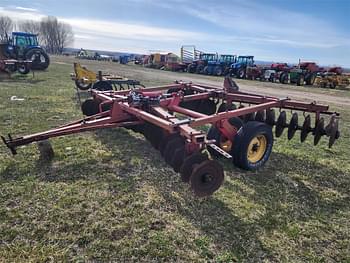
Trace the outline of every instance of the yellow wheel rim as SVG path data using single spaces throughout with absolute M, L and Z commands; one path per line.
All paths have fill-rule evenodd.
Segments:
M 255 163 L 261 160 L 263 157 L 266 151 L 267 145 L 267 140 L 265 136 L 263 135 L 258 135 L 252 139 L 248 147 L 247 157 L 250 163 Z
M 232 147 L 232 143 L 231 141 L 227 139 L 228 140 L 222 141 L 220 143 L 220 148 L 226 152 L 230 152 Z

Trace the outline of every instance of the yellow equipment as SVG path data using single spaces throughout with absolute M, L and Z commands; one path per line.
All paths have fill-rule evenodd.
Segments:
M 96 73 L 80 65 L 80 63 L 74 63 L 74 73 L 71 74 L 72 80 L 74 80 L 77 87 L 81 90 L 87 90 L 91 88 L 102 90 L 113 90 L 113 85 L 115 90 L 121 90 L 125 89 L 123 85 L 126 85 L 129 90 L 131 85 L 134 87 L 138 85 L 144 87 L 139 81 L 130 79 L 120 76 L 108 74 L 104 74 L 100 71 Z
M 342 74 L 340 75 L 335 73 L 329 72 L 328 72 L 317 76 L 315 80 L 315 85 L 322 88 L 329 88 L 334 89 L 337 87 L 344 88 L 350 85 L 350 79 L 348 75 Z

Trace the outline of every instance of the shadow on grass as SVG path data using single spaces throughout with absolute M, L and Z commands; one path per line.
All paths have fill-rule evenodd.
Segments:
M 43 79 L 38 79 L 34 74 L 34 76 L 31 74 L 27 74 L 29 75 L 16 75 L 9 78 L 0 78 L 0 82 L 5 83 L 15 83 L 32 84 L 36 84 L 47 81 Z
M 150 184 L 156 187 L 159 192 L 168 203 L 177 208 L 178 213 L 185 217 L 195 226 L 211 238 L 215 243 L 219 247 L 235 251 L 238 256 L 245 257 L 273 259 L 273 254 L 259 242 L 259 231 L 271 231 L 275 229 L 283 229 L 290 223 L 301 221 L 306 221 L 312 217 L 321 217 L 326 218 L 347 207 L 350 200 L 346 198 L 336 198 L 331 201 L 320 193 L 324 188 L 346 194 L 350 185 L 350 177 L 339 170 L 279 153 L 273 153 L 269 166 L 258 172 L 246 172 L 233 167 L 226 161 L 222 162 L 228 174 L 239 174 L 234 179 L 254 190 L 254 194 L 249 194 L 237 185 L 227 181 L 224 186 L 226 191 L 238 192 L 252 202 L 262 205 L 265 209 L 265 214 L 253 223 L 246 223 L 245 218 L 240 218 L 222 201 L 214 197 L 209 197 L 205 199 L 197 199 L 185 188 L 179 186 L 181 180 L 178 176 L 169 178 L 160 178 L 157 173 L 143 177 Z M 113 151 L 124 149 L 129 152 L 128 147 L 137 147 L 140 151 L 133 149 L 130 153 L 138 158 L 146 158 L 145 162 L 151 161 L 155 169 L 163 168 L 166 163 L 160 160 L 160 154 L 155 151 L 148 142 L 137 138 L 122 130 L 105 130 L 96 133 L 96 137 L 104 144 Z M 172 193 L 176 193 L 182 197 L 177 199 Z M 143 155 L 149 150 L 148 158 Z M 290 176 L 295 172 L 299 176 Z M 159 155 L 154 158 L 154 154 Z M 313 185 L 309 186 L 307 182 Z
M 347 193 L 350 183 L 350 176 L 336 169 L 302 160 L 279 153 L 273 153 L 267 167 L 256 173 L 252 172 L 245 172 L 231 166 L 229 162 L 223 161 L 226 173 L 235 176 L 225 182 L 222 191 L 237 193 L 251 202 L 264 206 L 264 214 L 253 222 L 238 215 L 234 209 L 226 204 L 230 199 L 225 196 L 225 200 L 218 199 L 216 195 L 203 199 L 195 198 L 178 176 L 172 170 L 167 168 L 159 153 L 147 142 L 140 137 L 135 136 L 125 129 L 107 129 L 95 131 L 96 138 L 111 151 L 111 158 L 100 161 L 90 159 L 68 165 L 38 162 L 35 168 L 43 181 L 54 181 L 73 182 L 79 180 L 95 181 L 108 183 L 110 192 L 118 191 L 121 186 L 129 192 L 136 192 L 140 190 L 140 184 L 144 182 L 157 188 L 158 193 L 162 196 L 169 207 L 175 207 L 175 211 L 211 240 L 220 251 L 232 251 L 236 258 L 250 258 L 256 261 L 266 259 L 274 261 L 276 259 L 272 251 L 263 245 L 260 239 L 260 234 L 278 229 L 285 229 L 289 223 L 305 221 L 313 217 L 320 217 L 327 218 L 348 206 L 349 198 L 337 198 L 330 200 L 323 197 L 321 190 L 330 189 L 344 195 Z M 10 179 L 14 169 L 8 166 L 0 175 L 4 179 Z M 254 191 L 245 191 L 246 186 Z M 210 258 L 215 255 L 206 255 Z M 112 160 L 118 162 L 111 164 Z
M 193 225 L 214 241 L 218 247 L 235 251 L 235 256 L 242 257 L 248 253 L 255 258 L 273 258 L 272 254 L 263 246 L 256 235 L 258 231 L 255 226 L 244 222 L 229 209 L 224 202 L 213 197 L 202 199 L 195 198 L 188 188 L 186 184 L 182 183 L 180 177 L 171 170 L 166 169 L 165 174 L 162 174 L 165 164 L 161 157 L 159 152 L 152 148 L 149 142 L 145 142 L 143 139 L 132 136 L 128 131 L 121 129 L 119 130 L 103 130 L 96 132 L 96 137 L 104 144 L 113 151 L 118 152 L 121 148 L 126 150 L 122 152 L 127 156 L 139 159 L 145 162 L 145 166 L 152 165 L 155 172 L 151 174 L 147 172 L 142 176 L 141 180 L 146 180 L 148 184 L 154 186 L 168 204 L 172 207 L 176 207 L 178 213 L 186 218 Z M 174 192 L 182 198 L 175 197 Z M 114 157 L 119 159 L 119 154 Z M 249 253 L 245 249 L 249 247 Z

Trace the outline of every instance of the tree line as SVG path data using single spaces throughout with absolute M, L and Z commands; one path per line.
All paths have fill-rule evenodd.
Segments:
M 11 34 L 11 32 L 16 30 L 18 31 L 36 34 L 38 34 L 38 38 L 40 45 L 44 47 L 48 53 L 54 54 L 58 54 L 62 53 L 64 48 L 68 47 L 70 45 L 74 42 L 74 34 L 71 25 L 64 22 L 58 20 L 56 17 L 50 16 L 44 18 L 40 21 L 29 20 L 16 22 L 9 17 L 5 16 L 0 16 L 0 41 L 5 42 Z

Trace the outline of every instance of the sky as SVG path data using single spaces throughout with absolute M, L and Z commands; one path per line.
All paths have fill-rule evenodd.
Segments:
M 16 20 L 23 19 L 39 20 L 47 15 L 54 16 L 72 26 L 75 36 L 73 47 L 80 48 L 139 53 L 149 53 L 153 51 L 172 52 L 179 54 L 182 45 L 195 45 L 198 50 L 223 54 L 254 55 L 256 60 L 297 63 L 299 59 L 306 61 L 315 61 L 322 65 L 337 65 L 350 67 L 350 0 L 193 0 L 86 0 L 0 0 L 0 15 L 6 15 Z

